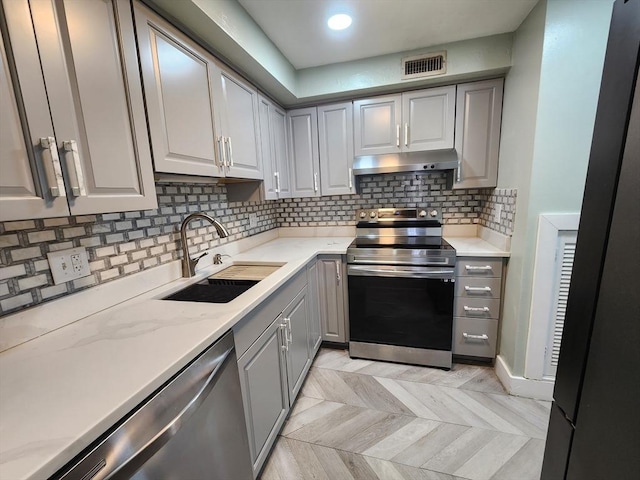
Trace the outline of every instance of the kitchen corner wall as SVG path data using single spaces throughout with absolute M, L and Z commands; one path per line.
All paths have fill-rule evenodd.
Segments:
M 188 237 L 192 254 L 231 241 L 283 226 L 355 225 L 355 209 L 387 207 L 432 207 L 442 209 L 446 224 L 479 224 L 508 235 L 512 234 L 517 192 L 513 189 L 487 189 L 447 190 L 445 173 L 432 173 L 424 175 L 409 174 L 369 176 L 358 178 L 361 194 L 312 198 L 298 198 L 273 201 L 237 203 L 228 201 L 226 185 L 156 184 L 159 208 L 151 210 L 0 223 L 0 316 L 14 312 L 178 259 L 182 254 L 179 232 L 180 223 L 190 213 L 201 211 L 211 214 L 230 231 L 230 238 L 219 239 L 213 226 L 197 221 L 190 226 Z M 54 286 L 46 253 L 81 246 L 87 247 L 92 275 Z M 257 228 L 249 228 L 249 212 L 258 214 Z M 494 221 L 497 204 L 502 204 L 501 222 Z

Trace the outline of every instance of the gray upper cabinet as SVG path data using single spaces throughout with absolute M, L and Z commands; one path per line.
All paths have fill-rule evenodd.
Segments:
M 444 149 L 453 148 L 454 140 L 455 97 L 456 86 L 447 86 L 403 93 L 394 95 L 354 101 L 354 126 L 355 156 Z
M 319 146 L 321 195 L 338 195 L 355 193 L 352 169 L 354 155 L 353 138 L 353 107 L 351 102 L 317 107 Z
M 290 174 L 291 184 L 291 197 L 312 197 L 320 195 L 319 161 L 317 119 L 317 112 L 315 107 L 287 111 L 287 128 L 289 163 L 291 170 Z
M 168 23 L 145 8 L 137 2 L 135 8 L 140 55 L 154 158 L 155 170 L 159 172 L 211 176 L 224 176 L 221 155 L 222 144 L 216 142 L 214 126 L 214 107 L 213 94 L 210 87 L 215 78 L 216 67 L 206 52 Z
M 346 297 L 345 273 L 342 255 L 323 255 L 318 258 L 318 270 L 320 309 L 320 317 L 322 333 L 322 340 L 337 343 L 345 343 L 347 340 L 346 313 Z
M 402 104 L 401 95 L 394 95 L 354 101 L 353 105 L 354 111 L 354 139 L 356 156 L 396 153 L 401 152 L 400 133 L 402 118 Z
M 3 60 L 5 91 L 14 90 L 3 118 L 13 116 L 10 142 L 17 146 L 15 108 L 23 109 L 24 146 L 9 159 L 17 173 L 4 181 L 2 199 L 10 198 L 22 189 L 27 201 L 15 208 L 2 208 L 2 219 L 74 215 L 155 208 L 157 205 L 130 3 L 126 0 L 91 0 L 82 2 L 60 1 L 3 2 L 9 38 L 13 47 Z M 9 83 L 6 62 L 9 58 L 15 61 L 14 83 Z M 35 206 L 37 196 L 42 199 L 40 212 Z M 31 182 L 25 177 L 30 169 L 32 176 Z M 69 208 L 64 211 L 64 196 Z M 8 199 L 7 205 L 17 203 Z
M 214 97 L 216 101 L 216 107 L 219 137 L 222 143 L 223 154 L 226 176 L 251 179 L 263 179 L 258 121 L 258 95 L 256 89 L 251 85 L 241 80 L 223 67 L 219 66 L 217 70 L 217 78 L 214 84 Z
M 54 161 L 57 157 L 57 149 L 53 149 L 53 156 L 48 149 L 40 148 L 40 137 L 53 137 L 54 133 L 49 111 L 45 88 L 42 78 L 35 36 L 24 36 L 22 41 L 13 43 L 13 52 L 22 72 L 31 71 L 28 77 L 38 81 L 26 81 L 19 87 L 13 80 L 4 38 L 0 46 L 0 173 L 0 220 L 14 220 L 69 215 L 69 209 L 65 194 L 65 187 L 61 175 L 57 176 L 54 171 Z M 15 29 L 19 20 L 24 21 L 24 25 L 28 26 L 30 22 L 28 3 L 13 3 L 6 13 L 11 29 Z M 21 116 L 19 105 L 24 104 L 24 109 L 32 112 L 32 117 L 28 125 Z M 59 162 L 56 166 L 59 171 Z
M 496 79 L 459 85 L 457 86 L 455 147 L 458 155 L 459 167 L 456 172 L 453 188 L 478 188 L 495 187 L 497 183 L 498 161 L 503 89 L 503 79 Z
M 268 99 L 259 94 L 259 119 L 263 176 L 264 174 L 264 199 L 268 200 L 282 198 L 288 198 L 290 194 L 289 168 L 288 161 L 286 135 L 286 112 Z
M 141 61 L 156 172 L 206 176 L 263 179 L 259 131 L 258 94 L 255 88 L 232 73 L 203 48 L 141 4 L 136 3 L 135 10 Z
M 409 92 L 402 94 L 402 109 L 403 115 L 402 136 L 401 140 L 403 151 L 419 151 L 454 148 L 454 127 L 456 86 L 445 87 Z

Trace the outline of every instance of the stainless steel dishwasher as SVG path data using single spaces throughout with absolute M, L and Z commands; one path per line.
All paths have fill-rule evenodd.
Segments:
M 202 354 L 180 373 L 140 406 L 107 436 L 78 457 L 72 464 L 53 477 L 66 480 L 133 479 L 138 480 L 249 480 L 253 478 L 239 380 L 236 356 L 232 333 L 229 332 Z

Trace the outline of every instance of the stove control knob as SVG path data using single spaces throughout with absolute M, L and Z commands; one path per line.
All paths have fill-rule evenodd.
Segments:
M 361 211 L 359 215 L 360 218 L 363 219 L 366 217 L 366 213 L 365 211 Z
M 423 218 L 427 216 L 427 212 L 424 210 L 423 210 L 419 212 L 419 217 L 422 218 Z
M 434 218 L 438 216 L 438 212 L 437 210 L 433 210 L 429 212 L 429 215 Z
M 370 218 L 374 218 L 376 217 L 376 213 L 375 211 L 371 211 L 370 214 Z

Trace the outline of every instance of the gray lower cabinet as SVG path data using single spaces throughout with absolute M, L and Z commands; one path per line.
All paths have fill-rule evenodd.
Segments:
M 345 266 L 343 255 L 321 255 L 317 262 L 318 268 L 320 311 L 320 318 L 322 333 L 322 340 L 337 343 L 347 343 L 347 299 Z
M 287 360 L 284 348 L 283 329 L 280 321 L 282 317 L 278 317 L 246 352 L 238 359 L 238 366 L 250 447 L 250 452 L 254 475 L 256 476 L 269 453 L 270 448 L 285 420 L 289 410 L 289 390 L 287 384 Z
M 310 366 L 312 358 L 309 349 L 308 304 L 307 287 L 305 287 L 286 308 L 282 314 L 282 319 L 288 332 L 286 347 L 288 389 L 290 404 L 292 405 L 302 386 L 306 373 Z
M 320 297 L 319 290 L 318 263 L 314 260 L 309 263 L 307 267 L 308 300 L 309 304 L 309 349 L 312 359 L 320 347 L 322 340 L 322 335 L 320 315 Z
M 454 310 L 453 355 L 491 359 L 496 356 L 498 339 L 498 331 L 500 315 L 503 262 L 502 258 L 458 257 L 456 268 L 456 284 Z
M 308 267 L 288 282 L 234 328 L 236 347 L 239 355 L 238 364 L 254 477 L 259 473 L 280 430 L 304 382 L 320 342 L 319 326 L 314 319 L 314 299 L 313 290 L 318 284 L 307 285 L 308 278 L 314 278 Z

